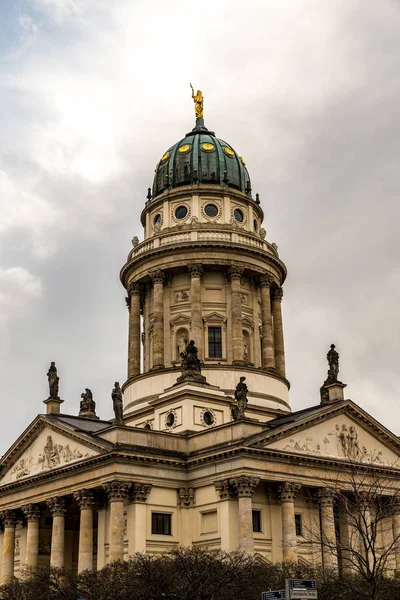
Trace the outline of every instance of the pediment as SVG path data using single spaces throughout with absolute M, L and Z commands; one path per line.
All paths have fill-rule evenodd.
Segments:
M 40 422 L 36 436 L 29 436 L 29 430 L 17 443 L 13 448 L 12 455 L 9 450 L 5 457 L 10 454 L 10 460 L 6 461 L 5 470 L 0 480 L 0 486 L 16 482 L 38 474 L 48 472 L 91 457 L 100 454 L 101 448 L 95 449 L 94 445 L 77 439 L 48 425 L 40 426 Z
M 226 316 L 222 314 L 215 311 L 212 312 L 204 316 L 203 319 L 204 322 L 216 322 L 225 323 L 227 320 Z
M 366 419 L 357 419 L 357 414 L 342 412 L 321 420 L 316 424 L 306 423 L 299 427 L 295 425 L 281 432 L 271 436 L 270 440 L 266 439 L 261 445 L 265 448 L 269 448 L 291 453 L 316 457 L 320 456 L 335 459 L 346 460 L 359 463 L 371 464 L 400 468 L 400 453 L 398 449 L 399 444 L 395 437 L 382 427 L 383 434 L 379 436 L 379 430 L 373 426 L 376 422 L 371 421 L 370 426 Z
M 190 316 L 186 315 L 182 313 L 179 313 L 179 314 L 172 318 L 170 321 L 171 326 L 183 324 L 188 324 L 190 321 Z

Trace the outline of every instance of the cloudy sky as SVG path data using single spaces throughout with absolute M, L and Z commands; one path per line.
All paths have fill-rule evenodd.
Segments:
M 283 306 L 288 372 L 293 410 L 319 402 L 319 388 L 327 372 L 326 353 L 331 342 L 337 343 L 347 395 L 400 436 L 399 234 L 400 78 L 400 4 L 398 0 L 205 0 L 196 3 L 180 0 L 3 0 L 0 4 L 0 312 L 1 454 L 44 407 L 42 401 L 48 394 L 46 373 L 51 359 L 58 363 L 64 411 L 77 415 L 82 389 L 91 387 L 101 418 L 112 418 L 110 394 L 113 382 L 126 376 L 127 312 L 118 275 L 135 235 L 143 238 L 139 218 L 157 161 L 166 149 L 194 125 L 189 80 L 204 92 L 206 125 L 234 146 L 245 159 L 266 214 L 267 238 L 277 244 L 289 271 Z

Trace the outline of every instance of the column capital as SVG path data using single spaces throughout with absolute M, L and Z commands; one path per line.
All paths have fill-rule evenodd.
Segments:
M 215 489 L 218 493 L 220 497 L 221 500 L 229 498 L 235 497 L 235 491 L 232 487 L 229 479 L 223 479 L 218 481 L 214 482 Z
M 319 502 L 322 505 L 332 505 L 336 494 L 335 490 L 332 489 L 328 487 L 326 487 L 318 489 L 317 494 Z
M 152 484 L 136 482 L 134 482 L 132 486 L 131 496 L 132 502 L 146 502 L 152 488 Z
M 140 295 L 141 291 L 141 287 L 139 283 L 135 282 L 130 282 L 127 287 L 127 292 L 129 297 L 133 295 Z
M 235 266 L 231 266 L 228 270 L 228 277 L 232 280 L 240 280 L 242 277 L 244 270 L 244 268 Z
M 88 509 L 92 508 L 94 504 L 94 498 L 93 493 L 91 490 L 83 489 L 73 493 L 73 495 L 78 504 L 78 505 L 81 510 Z
M 185 508 L 189 508 L 195 505 L 195 490 L 192 488 L 182 487 L 177 490 L 178 500 L 178 506 L 184 507 Z
M 274 289 L 273 287 L 272 299 L 277 301 L 281 302 L 283 297 L 283 289 L 280 287 L 275 287 Z
M 0 513 L 0 517 L 3 521 L 4 527 L 7 528 L 15 528 L 16 524 L 16 515 L 15 511 L 11 510 L 6 510 Z
M 189 264 L 188 266 L 188 270 L 191 278 L 200 278 L 203 274 L 204 270 L 202 264 L 198 263 L 194 264 Z
M 241 476 L 236 478 L 230 479 L 230 483 L 233 489 L 235 490 L 238 497 L 251 497 L 254 493 L 257 486 L 260 480 L 259 478 L 248 476 Z
M 47 499 L 46 502 L 51 512 L 53 517 L 58 516 L 65 516 L 66 509 L 65 504 L 65 499 L 60 497 L 52 497 L 54 498 Z
M 22 510 L 28 522 L 38 522 L 40 519 L 40 510 L 38 505 L 33 504 L 29 504 L 22 507 Z
M 290 501 L 294 501 L 296 495 L 299 491 L 301 487 L 299 484 L 295 484 L 291 482 L 283 482 L 278 489 L 281 502 Z
M 122 502 L 128 497 L 130 488 L 133 486 L 130 482 L 126 482 L 115 480 L 110 482 L 103 484 L 103 488 L 107 494 L 110 502 Z
M 157 270 L 157 271 L 150 273 L 149 274 L 149 275 L 152 280 L 153 284 L 157 283 L 161 283 L 163 284 L 166 278 L 166 273 L 161 270 Z
M 261 275 L 259 282 L 260 287 L 266 287 L 271 288 L 275 281 L 271 273 L 263 273 L 265 274 Z

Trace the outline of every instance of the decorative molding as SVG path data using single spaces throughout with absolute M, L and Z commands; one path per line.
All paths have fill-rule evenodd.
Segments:
M 80 510 L 88 509 L 92 508 L 94 504 L 94 498 L 93 494 L 91 490 L 83 489 L 73 493 L 73 495 L 79 506 Z
M 190 291 L 188 290 L 181 290 L 174 293 L 174 301 L 175 303 L 188 302 L 190 301 Z
M 201 208 L 201 213 L 205 220 L 212 222 L 216 221 L 221 217 L 222 213 L 222 209 L 221 202 L 212 198 L 205 199 L 207 200 L 202 201 Z M 208 204 L 212 204 L 216 206 L 218 210 L 217 214 L 215 216 L 211 216 L 207 215 L 204 209 Z
M 6 510 L 0 513 L 0 518 L 2 519 L 4 528 L 15 528 L 16 524 L 16 515 L 15 511 L 10 510 Z
M 235 497 L 235 491 L 232 487 L 229 479 L 224 479 L 214 482 L 215 489 L 218 493 L 221 500 L 222 500 Z
M 146 502 L 152 488 L 152 484 L 134 482 L 132 486 L 131 494 L 131 498 L 132 502 Z
M 58 516 L 65 516 L 66 508 L 65 503 L 65 499 L 60 497 L 52 497 L 54 498 L 47 499 L 46 502 L 51 512 L 53 517 Z
M 194 488 L 189 487 L 182 487 L 177 490 L 178 500 L 178 506 L 186 508 L 194 507 L 195 503 L 195 492 Z
M 238 497 L 251 497 L 254 493 L 257 486 L 260 480 L 259 478 L 248 476 L 241 476 L 236 478 L 230 479 L 230 485 L 235 491 Z
M 166 278 L 166 274 L 161 270 L 157 270 L 157 271 L 150 273 L 149 274 L 149 275 L 152 280 L 153 284 L 159 283 L 163 284 Z
M 191 216 L 191 206 L 189 202 L 184 202 L 186 201 L 178 202 L 180 201 L 173 203 L 171 206 L 171 217 L 174 222 L 180 224 L 186 222 Z M 184 218 L 178 219 L 175 215 L 175 210 L 180 206 L 185 206 L 187 209 L 187 213 L 185 217 Z
M 244 271 L 244 267 L 231 266 L 228 270 L 228 275 L 231 280 L 241 280 Z
M 136 295 L 140 295 L 141 291 L 141 287 L 139 283 L 135 282 L 130 282 L 127 287 L 128 296 Z
M 198 277 L 196 278 L 201 278 L 204 272 L 202 264 L 197 263 L 195 264 L 189 264 L 188 267 L 188 271 L 191 278 Z
M 320 488 L 317 493 L 317 496 L 320 504 L 326 506 L 332 505 L 335 497 L 336 495 L 336 491 L 331 488 L 327 487 L 323 487 L 325 488 Z
M 266 287 L 271 288 L 275 282 L 274 278 L 273 277 L 270 273 L 264 273 L 260 278 L 260 284 L 259 282 L 260 287 Z
M 206 407 L 201 409 L 200 418 L 202 424 L 207 427 L 211 428 L 217 425 L 217 420 L 215 411 L 210 408 Z M 211 424 L 207 424 L 204 420 L 204 414 L 206 413 L 210 413 L 213 417 L 213 421 Z
M 295 498 L 301 487 L 299 484 L 295 484 L 291 482 L 283 482 L 278 489 L 281 502 L 289 501 L 293 502 Z
M 272 295 L 272 299 L 277 301 L 281 302 L 283 297 L 283 289 L 280 287 L 275 287 L 273 290 Z
M 110 502 L 124 502 L 128 498 L 129 492 L 132 486 L 131 482 L 126 482 L 116 480 L 109 482 L 102 485 L 103 488 L 108 496 Z
M 38 505 L 33 504 L 29 504 L 22 507 L 22 510 L 27 521 L 30 522 L 38 522 L 40 519 L 40 509 Z

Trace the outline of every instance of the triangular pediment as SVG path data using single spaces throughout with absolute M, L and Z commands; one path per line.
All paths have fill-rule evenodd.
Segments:
M 327 409 L 326 414 L 314 415 L 308 420 L 306 416 L 303 421 L 294 421 L 264 435 L 264 440 L 258 440 L 256 446 L 290 453 L 318 457 L 323 457 L 350 461 L 358 463 L 373 464 L 388 467 L 400 468 L 400 444 L 397 438 L 363 411 L 358 411 L 356 405 L 352 404 L 338 411 Z
M 186 315 L 182 313 L 179 313 L 179 314 L 175 316 L 170 320 L 170 323 L 173 327 L 173 325 L 188 324 L 190 321 L 190 316 Z
M 83 439 L 86 437 L 75 433 L 64 431 L 60 427 L 39 418 L 23 434 L 4 456 L 2 460 L 3 471 L 0 480 L 0 486 L 13 483 L 33 476 L 55 470 L 100 454 L 104 449 L 101 444 Z
M 226 316 L 222 314 L 215 311 L 212 312 L 204 316 L 203 319 L 204 322 L 216 322 L 225 323 L 227 320 Z

